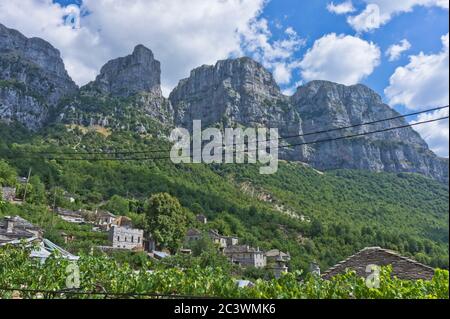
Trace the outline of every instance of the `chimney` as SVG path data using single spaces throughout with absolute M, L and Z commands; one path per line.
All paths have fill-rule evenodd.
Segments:
M 9 234 L 13 233 L 14 227 L 14 221 L 11 219 L 7 219 L 7 233 Z

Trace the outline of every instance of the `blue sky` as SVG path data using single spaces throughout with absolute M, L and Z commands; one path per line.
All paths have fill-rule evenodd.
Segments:
M 392 63 L 388 61 L 387 57 L 383 56 L 381 65 L 368 77 L 361 81 L 381 94 L 388 85 L 390 76 L 394 72 L 396 67 L 404 65 L 408 62 L 408 56 L 417 54 L 421 52 L 438 52 L 442 46 L 440 37 L 448 32 L 448 11 L 435 7 L 431 8 L 417 7 L 412 12 L 400 14 L 380 29 L 360 35 L 364 39 L 375 42 L 383 53 L 391 45 L 407 38 L 412 45 L 410 50 L 402 55 L 400 59 Z M 303 1 L 293 0 L 271 1 L 266 8 L 263 14 L 270 21 L 281 21 L 286 25 L 292 26 L 301 36 L 307 38 L 307 45 L 299 53 L 299 57 L 319 38 L 328 33 L 346 34 L 355 35 L 356 33 L 346 21 L 345 16 L 330 13 L 326 8 L 331 1 L 323 0 Z M 354 6 L 362 9 L 364 5 L 362 2 L 354 1 Z
M 162 63 L 162 79 L 163 91 L 167 95 L 180 79 L 188 76 L 191 69 L 204 64 L 212 64 L 219 59 L 247 55 L 257 60 L 274 73 L 275 78 L 286 94 L 292 94 L 298 85 L 314 79 L 330 80 L 348 85 L 359 83 L 366 84 L 382 96 L 384 101 L 401 112 L 409 112 L 448 104 L 448 37 L 449 5 L 447 0 L 254 0 L 130 0 L 26 0 L 18 1 L 0 0 L 0 23 L 17 29 L 28 36 L 38 36 L 47 40 L 60 50 L 69 73 L 78 84 L 82 85 L 93 79 L 102 65 L 110 59 L 130 53 L 136 44 L 141 43 L 149 47 Z M 448 156 L 448 120 L 417 128 L 433 150 L 443 156 Z M 68 14 L 76 16 L 78 21 L 73 25 L 64 21 Z M 427 120 L 430 116 L 441 116 L 442 112 L 420 117 Z
M 440 37 L 449 32 L 449 11 L 438 7 L 425 7 L 417 6 L 410 12 L 400 14 L 387 24 L 378 30 L 360 35 L 364 39 L 377 43 L 383 53 L 391 45 L 407 38 L 412 45 L 411 49 L 398 60 L 392 63 L 388 61 L 387 57 L 383 56 L 381 65 L 375 69 L 371 75 L 361 81 L 383 95 L 383 90 L 389 85 L 389 78 L 398 66 L 405 65 L 408 61 L 408 56 L 424 52 L 438 52 L 442 46 Z M 275 40 L 278 36 L 282 37 L 284 29 L 290 26 L 303 38 L 307 41 L 306 45 L 294 55 L 300 59 L 302 55 L 316 40 L 324 35 L 331 33 L 356 35 L 355 31 L 346 21 L 345 16 L 333 14 L 327 10 L 327 5 L 333 1 L 327 0 L 272 0 L 265 6 L 261 16 L 268 20 Z M 83 0 L 56 0 L 55 2 L 65 5 L 73 4 L 80 5 Z M 366 3 L 362 1 L 352 1 L 354 7 L 363 10 Z M 300 81 L 302 76 L 295 72 L 293 82 Z M 335 5 L 346 1 L 334 1 Z M 279 29 L 280 24 L 283 28 Z

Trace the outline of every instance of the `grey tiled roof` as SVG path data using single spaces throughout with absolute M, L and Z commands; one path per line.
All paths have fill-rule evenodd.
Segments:
M 230 246 L 225 248 L 224 251 L 226 253 L 263 253 L 263 252 L 259 250 L 249 246 L 241 245 L 238 245 L 234 246 Z
M 431 279 L 434 273 L 434 269 L 407 257 L 402 256 L 397 252 L 379 247 L 367 247 L 337 264 L 324 272 L 322 276 L 326 279 L 328 279 L 336 275 L 345 273 L 347 269 L 353 270 L 360 276 L 364 277 L 368 275 L 366 272 L 366 267 L 370 265 L 384 266 L 391 265 L 393 269 L 392 275 L 402 279 Z

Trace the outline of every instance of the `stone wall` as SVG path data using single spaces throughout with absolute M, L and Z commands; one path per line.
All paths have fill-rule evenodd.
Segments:
M 127 249 L 131 250 L 137 248 L 143 248 L 143 240 L 144 234 L 143 230 L 115 226 L 110 229 L 109 235 L 109 239 L 111 244 L 113 248 L 120 248 Z

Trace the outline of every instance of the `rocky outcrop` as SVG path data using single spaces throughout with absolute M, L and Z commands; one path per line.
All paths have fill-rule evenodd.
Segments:
M 0 120 L 4 121 L 8 123 L 14 121 L 16 121 L 23 124 L 31 130 L 38 130 L 46 120 L 48 115 L 48 106 L 38 98 L 29 95 L 14 84 L 10 83 L 12 85 L 6 85 L 0 81 Z
M 333 141 L 308 145 L 308 150 L 305 157 L 300 159 L 318 169 L 325 170 L 340 168 L 363 169 L 374 171 L 403 172 L 410 172 L 419 173 L 444 181 L 448 181 L 448 160 L 438 158 L 428 147 L 426 143 L 411 127 L 362 136 L 357 138 Z M 401 115 L 387 105 L 383 103 L 381 97 L 372 90 L 363 85 L 346 86 L 326 81 L 314 81 L 298 88 L 291 101 L 301 115 L 304 132 L 314 132 L 396 117 Z M 403 126 L 408 124 L 404 118 L 394 120 L 316 135 L 305 137 L 306 142 L 339 137 L 381 130 L 397 126 Z
M 173 109 L 169 100 L 163 97 L 161 87 L 161 71 L 160 62 L 155 59 L 151 50 L 142 45 L 137 45 L 131 55 L 112 60 L 103 66 L 96 80 L 81 88 L 81 96 L 74 101 L 59 114 L 60 119 L 76 118 L 78 123 L 85 125 L 92 123 L 113 128 L 128 129 L 143 133 L 155 130 L 155 123 L 166 128 L 174 125 Z
M 161 71 L 160 62 L 155 59 L 151 50 L 141 45 L 137 45 L 132 54 L 128 56 L 112 60 L 103 66 L 95 81 L 87 85 L 86 89 L 96 90 L 102 94 L 106 94 L 119 97 L 129 97 L 141 92 L 151 93 L 156 98 L 162 97 L 160 82 Z
M 280 136 L 292 136 L 347 126 L 399 116 L 400 114 L 382 102 L 381 97 L 372 90 L 363 85 L 346 86 L 326 81 L 314 81 L 298 88 L 294 96 L 288 97 L 283 95 L 270 73 L 259 64 L 248 58 L 220 61 L 214 66 L 203 66 L 192 71 L 190 77 L 181 81 L 169 97 L 175 111 L 176 125 L 191 129 L 193 120 L 202 120 L 203 127 L 217 126 L 228 127 L 239 125 L 245 127 L 265 126 L 279 129 Z M 321 134 L 310 135 L 284 140 L 292 144 L 307 144 L 281 150 L 280 158 L 293 161 L 301 161 L 321 170 L 345 168 L 352 169 L 363 169 L 372 171 L 409 172 L 419 173 L 444 182 L 448 182 L 448 160 L 439 158 L 431 151 L 418 133 L 411 128 L 406 128 L 353 138 L 314 144 L 313 141 L 333 138 L 385 129 L 390 127 L 408 125 L 404 118 L 399 118 L 393 121 L 384 122 Z
M 68 75 L 66 71 L 58 50 L 53 47 L 47 42 L 38 38 L 27 38 L 16 30 L 9 29 L 0 24 L 0 84 L 2 89 L 0 100 L 0 119 L 8 121 L 15 119 L 20 121 L 26 127 L 34 129 L 41 127 L 45 121 L 48 107 L 55 107 L 61 99 L 76 93 L 78 88 Z
M 193 120 L 201 120 L 203 127 L 217 126 L 224 127 L 232 127 L 236 126 L 251 127 L 263 126 L 267 127 L 278 128 L 281 135 L 298 135 L 302 133 L 300 116 L 291 103 L 289 98 L 282 94 L 271 73 L 266 70 L 263 66 L 249 58 L 242 58 L 238 59 L 218 61 L 214 66 L 202 66 L 192 71 L 190 77 L 181 81 L 171 94 L 169 98 L 175 110 L 175 120 L 177 125 L 191 130 Z M 288 154 L 302 153 L 302 148 L 290 150 L 285 150 Z M 297 141 L 302 139 L 291 139 L 291 142 Z

